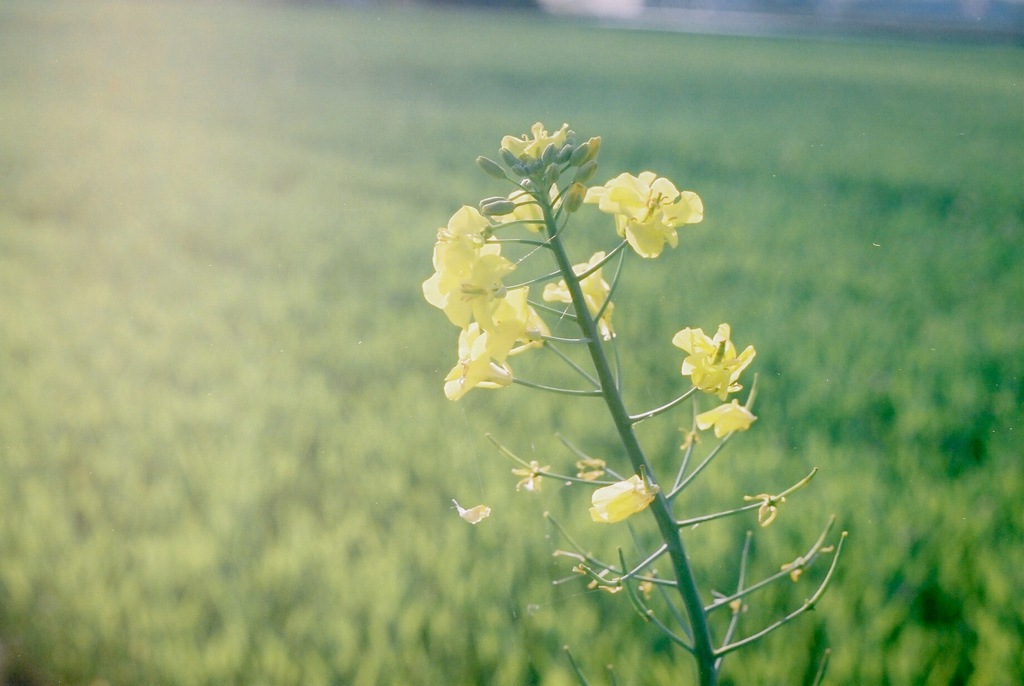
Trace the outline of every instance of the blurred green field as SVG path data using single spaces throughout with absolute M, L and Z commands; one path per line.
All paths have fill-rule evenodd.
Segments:
M 1024 424 L 1024 51 L 1012 48 L 726 38 L 603 30 L 532 16 L 253 3 L 14 2 L 0 4 L 0 684 L 569 684 L 566 643 L 599 684 L 604 664 L 614 663 L 622 683 L 687 683 L 690 664 L 637 618 L 625 600 L 549 583 L 568 572 L 540 512 L 555 511 L 579 537 L 603 546 L 617 541 L 606 531 L 594 537 L 573 489 L 516 494 L 509 466 L 482 436 L 488 430 L 529 459 L 565 466 L 574 460 L 553 436 L 559 430 L 597 452 L 612 453 L 608 430 L 592 405 L 554 401 L 522 388 L 446 401 L 440 383 L 455 357 L 455 331 L 420 295 L 436 230 L 458 206 L 502 191 L 471 162 L 538 120 L 604 138 L 600 179 L 649 168 L 702 195 L 707 219 L 657 264 L 630 271 L 615 314 L 632 401 L 639 409 L 671 396 L 680 359 L 668 342 L 677 328 L 731 322 L 736 342 L 758 346 L 759 422 L 733 444 L 693 497 L 693 513 L 730 507 L 745 493 L 782 490 L 817 465 L 822 472 L 756 540 L 755 572 L 768 574 L 803 551 L 831 511 L 852 534 L 838 578 L 818 611 L 725 663 L 724 684 L 804 684 L 830 645 L 829 684 L 1007 684 L 1024 682 L 1024 608 L 1017 593 L 1024 560 Z M 695 531 L 689 550 L 706 586 L 726 583 L 750 520 Z M 493 506 L 491 519 L 469 528 L 451 510 L 450 498 Z M 800 603 L 808 587 L 794 585 L 762 599 L 764 614 Z M 670 421 L 644 436 L 670 460 L 679 434 Z M 590 210 L 595 245 L 612 239 L 609 223 Z

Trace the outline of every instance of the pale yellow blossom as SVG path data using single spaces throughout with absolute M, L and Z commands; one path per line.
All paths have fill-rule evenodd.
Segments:
M 614 216 L 617 231 L 640 256 L 651 259 L 660 255 L 666 244 L 674 248 L 678 243 L 677 226 L 700 222 L 703 217 L 703 205 L 700 197 L 690 191 L 680 192 L 672 182 L 646 170 L 636 177 L 625 172 L 602 186 L 596 186 L 589 189 L 583 202 L 597 204 L 600 210 Z
M 580 284 L 588 310 L 592 316 L 601 311 L 601 316 L 597 323 L 600 335 L 605 340 L 610 340 L 615 336 L 611 323 L 611 318 L 614 307 L 614 302 L 605 303 L 610 293 L 610 286 L 602 277 L 602 268 L 598 268 L 581 280 Z M 542 296 L 545 301 L 568 303 L 572 302 L 570 291 L 564 279 L 555 284 L 550 282 L 545 288 Z M 602 250 L 594 254 L 587 263 L 581 263 L 573 266 L 574 273 L 578 275 L 590 272 L 592 268 L 605 259 L 605 254 Z
M 721 437 L 733 431 L 746 431 L 757 418 L 746 407 L 739 405 L 738 400 L 734 399 L 729 403 L 720 405 L 713 409 L 697 415 L 696 420 L 697 425 L 702 431 L 714 426 L 715 437 Z
M 601 523 L 613 523 L 621 521 L 647 508 L 654 499 L 659 489 L 645 481 L 639 476 L 635 475 L 626 480 L 595 490 L 592 496 L 592 506 L 590 513 L 593 521 Z
M 682 362 L 681 375 L 690 376 L 694 386 L 707 393 L 717 395 L 720 400 L 725 400 L 728 394 L 743 389 L 738 382 L 740 374 L 754 359 L 756 352 L 751 345 L 738 354 L 734 345 L 730 339 L 730 326 L 723 323 L 719 327 L 714 337 L 708 337 L 701 328 L 694 329 L 686 328 L 676 333 L 672 340 L 673 344 L 690 354 Z
M 470 508 L 464 508 L 456 501 L 453 498 L 452 501 L 456 508 L 460 517 L 471 524 L 476 524 L 491 515 L 491 508 L 485 505 L 480 505 Z

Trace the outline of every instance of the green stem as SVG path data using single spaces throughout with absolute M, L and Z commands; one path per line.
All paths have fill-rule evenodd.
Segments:
M 634 421 L 626 409 L 602 343 L 595 319 L 589 312 L 580 284 L 559 235 L 557 224 L 549 203 L 538 194 L 535 195 L 542 208 L 552 251 L 570 293 L 577 319 L 587 343 L 604 399 L 635 473 L 645 473 L 654 481 L 654 473 L 634 432 Z M 679 592 L 691 626 L 694 641 L 692 652 L 696 660 L 700 686 L 713 686 L 718 682 L 715 667 L 716 655 L 710 628 L 692 569 L 689 564 L 680 532 L 673 516 L 670 502 L 663 492 L 659 492 L 650 507 L 670 557 Z

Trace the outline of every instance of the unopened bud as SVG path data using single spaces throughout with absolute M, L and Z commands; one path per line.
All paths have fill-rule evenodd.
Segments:
M 590 149 L 590 142 L 588 141 L 575 148 L 568 163 L 573 166 L 579 166 L 587 160 Z
M 588 145 L 588 155 L 584 158 L 583 163 L 596 159 L 601 146 L 601 139 L 599 136 L 590 138 L 584 145 Z
M 597 168 L 597 164 L 596 160 L 591 159 L 581 165 L 577 171 L 573 182 L 585 183 L 593 177 Z
M 510 151 L 505 148 L 501 148 L 499 152 L 503 160 L 507 166 L 512 167 L 519 162 L 518 158 Z
M 581 183 L 576 182 L 570 185 L 564 196 L 563 205 L 568 212 L 572 213 L 578 210 L 582 204 L 586 193 L 586 187 Z
M 557 154 L 555 161 L 560 164 L 564 164 L 569 161 L 574 151 L 574 147 L 570 144 L 566 143 Z
M 476 162 L 481 169 L 490 176 L 497 179 L 502 180 L 507 178 L 504 169 L 496 162 L 484 156 L 480 156 L 476 158 Z
M 547 165 L 553 162 L 557 153 L 554 143 L 549 143 L 545 148 L 540 158 L 543 164 Z
M 516 204 L 508 199 L 502 198 L 488 199 L 480 203 L 480 211 L 483 216 L 501 216 L 511 214 L 516 208 Z
M 559 165 L 556 163 L 551 163 L 545 171 L 545 185 L 549 187 L 557 183 L 560 171 Z

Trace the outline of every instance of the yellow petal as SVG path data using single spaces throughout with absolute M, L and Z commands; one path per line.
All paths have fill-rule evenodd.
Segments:
M 471 524 L 476 524 L 491 514 L 491 508 L 485 505 L 478 505 L 472 508 L 466 509 L 462 507 L 454 499 L 452 500 L 458 512 L 460 517 Z

